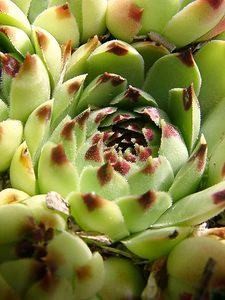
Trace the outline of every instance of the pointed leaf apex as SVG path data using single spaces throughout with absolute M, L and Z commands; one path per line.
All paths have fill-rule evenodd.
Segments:
M 40 121 L 47 122 L 49 120 L 50 120 L 51 117 L 52 107 L 50 104 L 46 104 L 46 105 L 41 107 L 36 111 L 36 115 Z
M 225 190 L 222 190 L 217 192 L 213 194 L 212 193 L 213 203 L 217 205 L 218 204 L 225 203 Z
M 193 67 L 194 65 L 194 61 L 191 49 L 189 47 L 189 49 L 183 52 L 178 53 L 177 56 L 181 61 L 184 64 L 188 67 Z
M 55 164 L 61 166 L 59 165 L 63 165 L 68 162 L 68 159 L 65 153 L 65 152 L 64 148 L 62 144 L 60 144 L 52 148 L 51 155 L 51 161 Z
M 102 162 L 101 149 L 101 145 L 100 143 L 96 143 L 98 144 L 91 145 L 85 154 L 85 160 L 93 161 L 101 163 Z
M 154 191 L 150 190 L 148 191 L 140 196 L 141 197 L 137 198 L 138 203 L 145 209 L 143 210 L 146 210 L 150 208 L 155 202 L 156 198 L 156 193 Z
M 129 51 L 127 47 L 123 44 L 119 42 L 115 41 L 114 41 L 110 43 L 109 43 L 107 48 L 107 52 L 111 53 L 118 56 L 123 56 L 127 54 L 128 54 Z
M 73 136 L 73 130 L 75 125 L 75 121 L 73 120 L 71 120 L 67 122 L 63 127 L 60 135 L 66 140 L 72 140 Z
M 94 193 L 86 193 L 88 194 L 83 194 L 82 196 L 83 200 L 87 207 L 90 212 L 95 210 L 96 209 L 101 207 L 104 206 L 105 202 L 104 202 L 103 198 L 102 198 Z
M 189 87 L 184 89 L 183 92 L 183 102 L 184 108 L 186 111 L 190 109 L 192 107 L 192 103 L 194 95 L 194 88 L 192 83 Z
M 106 82 L 111 81 L 112 85 L 115 86 L 122 84 L 125 80 L 122 76 L 116 74 L 105 72 L 104 74 L 100 75 L 97 81 L 97 84 L 105 83 Z
M 112 180 L 113 176 L 113 169 L 112 165 L 108 162 L 107 163 L 100 167 L 97 172 L 97 176 L 98 180 L 102 186 L 106 185 L 107 184 Z
M 59 6 L 58 6 L 55 8 L 56 10 L 57 17 L 60 19 L 68 18 L 72 15 L 71 14 L 68 3 L 63 4 L 65 5 Z

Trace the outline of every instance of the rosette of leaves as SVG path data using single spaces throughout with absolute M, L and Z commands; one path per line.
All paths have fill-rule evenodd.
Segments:
M 4 120 L 8 117 L 22 121 L 24 125 L 24 141 L 15 153 L 10 169 L 11 185 L 32 195 L 40 192 L 45 193 L 53 189 L 65 196 L 72 191 L 87 193 L 94 192 L 114 205 L 117 198 L 124 197 L 147 195 L 147 199 L 155 198 L 154 192 L 166 192 L 167 204 L 166 208 L 160 205 L 161 210 L 154 220 L 135 229 L 124 220 L 122 203 L 116 223 L 123 223 L 121 235 L 117 236 L 118 229 L 106 230 L 92 225 L 87 227 L 81 222 L 83 227 L 108 234 L 114 241 L 130 234 L 150 227 L 156 220 L 172 203 L 198 191 L 206 161 L 206 144 L 213 145 L 214 134 L 207 135 L 207 143 L 200 133 L 200 111 L 196 95 L 199 95 L 201 109 L 206 109 L 205 100 L 207 92 L 215 90 L 213 77 L 208 80 L 208 75 L 224 62 L 223 55 L 224 41 L 216 41 L 204 46 L 193 57 L 192 50 L 171 53 L 164 47 L 151 44 L 150 53 L 157 49 L 156 56 L 149 60 L 142 56 L 133 46 L 118 40 L 109 41 L 101 45 L 96 36 L 72 54 L 71 41 L 61 48 L 62 41 L 46 30 L 42 23 L 34 23 L 30 28 L 24 18 L 17 19 L 15 12 L 19 10 L 9 1 L 1 1 L 5 21 L 1 32 L 4 42 L 1 56 L 2 60 L 2 74 L 1 95 L 6 103 L 2 103 Z M 208 187 L 220 182 L 224 178 L 222 142 L 211 156 Z M 217 205 L 208 206 L 201 216 L 191 221 L 191 225 L 218 213 L 223 208 L 223 202 L 215 201 Z M 215 111 L 220 111 L 219 105 L 224 94 L 223 86 L 224 70 L 220 68 L 221 81 L 216 85 L 217 97 L 212 97 L 210 105 L 219 107 Z M 109 191 L 93 180 L 97 178 L 98 168 L 106 167 L 104 176 L 109 180 Z M 55 9 L 66 14 L 70 8 L 64 4 L 60 8 L 55 6 L 43 11 L 45 17 L 54 15 Z M 205 67 L 205 57 L 209 57 L 212 49 L 214 54 L 219 48 L 220 54 L 216 63 Z M 210 200 L 220 187 L 216 185 L 216 189 L 207 191 L 209 198 L 204 198 L 204 194 L 199 194 L 191 200 L 201 198 Z M 204 112 L 204 133 L 206 137 L 213 120 L 213 113 L 210 123 Z M 100 113 L 106 117 L 93 127 L 94 115 Z M 174 236 L 177 229 L 171 228 L 170 233 L 162 230 L 163 237 Z M 99 161 L 92 160 L 94 147 L 99 151 Z M 21 141 L 21 134 L 19 141 L 14 147 L 8 160 L 9 165 L 15 149 Z M 173 222 L 168 220 L 155 226 L 164 227 Z M 127 85 L 126 79 L 134 86 L 143 87 L 145 91 Z M 146 60 L 150 68 L 145 79 Z M 174 222 L 183 223 L 184 215 L 179 221 L 173 216 Z M 222 134 L 223 128 L 215 140 L 218 142 Z M 113 129 L 109 136 L 105 133 L 108 129 Z M 105 71 L 117 73 L 120 75 L 105 73 L 101 74 Z M 76 116 L 88 107 L 91 108 L 80 115 Z M 92 139 L 96 130 L 96 139 Z M 216 165 L 216 177 L 213 173 Z M 66 127 L 67 121 L 72 123 Z M 96 110 L 102 108 L 103 112 Z M 53 164 L 57 159 L 59 163 Z M 92 196 L 88 201 L 93 201 Z M 162 110 L 167 111 L 168 116 Z
M 0 197 L 1 201 L 0 208 L 0 224 L 1 228 L 0 233 L 0 297 L 2 300 L 11 299 L 48 299 L 56 300 L 65 297 L 69 300 L 78 299 L 88 299 L 96 294 L 102 287 L 104 280 L 104 266 L 103 259 L 98 252 L 92 252 L 84 241 L 76 235 L 68 232 L 66 220 L 62 214 L 55 213 L 46 206 L 45 195 L 38 195 L 31 197 L 27 194 L 17 190 L 11 189 L 6 189 L 0 192 Z
M 45 194 L 53 190 L 65 197 L 70 207 L 70 212 L 75 221 L 83 230 L 96 232 L 107 236 L 113 242 L 120 241 L 137 256 L 151 260 L 167 254 L 174 245 L 191 233 L 195 225 L 205 221 L 221 212 L 224 208 L 224 181 L 199 191 L 206 165 L 207 155 L 207 146 L 204 136 L 200 134 L 200 108 L 192 85 L 187 88 L 175 88 L 170 91 L 169 112 L 177 126 L 172 124 L 166 112 L 159 108 L 156 102 L 150 95 L 135 87 L 127 85 L 127 80 L 116 74 L 105 73 L 95 78 L 91 83 L 85 84 L 86 75 L 80 75 L 63 83 L 53 99 L 43 103 L 31 113 L 24 127 L 24 141 L 18 148 L 12 160 L 10 168 L 10 180 L 12 187 L 33 195 L 40 193 Z M 179 114 L 173 114 L 174 104 L 179 110 Z M 70 91 L 74 92 L 72 99 Z

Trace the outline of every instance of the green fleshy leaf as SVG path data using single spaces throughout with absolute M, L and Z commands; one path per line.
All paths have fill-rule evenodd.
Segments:
M 11 0 L 24 12 L 24 13 L 26 16 L 30 7 L 31 1 L 33 0 Z
M 59 44 L 56 40 L 49 32 L 45 30 L 40 27 L 37 27 L 33 26 L 32 31 L 32 36 L 35 49 L 36 52 L 42 60 L 45 65 L 48 72 L 51 84 L 52 90 L 53 90 L 59 79 L 60 74 L 62 66 L 62 54 L 61 49 Z
M 60 6 L 56 6 L 50 7 L 44 10 L 38 15 L 34 21 L 33 25 L 41 27 L 45 29 L 55 37 L 59 44 L 64 44 L 70 40 L 73 46 L 74 47 L 78 46 L 80 36 L 78 26 L 76 20 L 72 14 L 69 8 L 68 3 Z M 59 27 L 62 30 L 58 30 Z
M 224 202 L 225 194 L 225 180 L 208 188 L 199 192 L 189 195 L 181 199 L 177 202 L 163 214 L 153 226 L 154 227 L 171 226 L 176 224 L 187 225 L 197 225 L 208 220 L 221 212 L 225 209 L 225 200 Z
M 96 300 L 105 299 L 109 300 L 120 299 L 136 299 L 140 298 L 141 291 L 143 290 L 145 282 L 143 275 L 139 267 L 133 261 L 123 257 L 117 256 L 110 256 L 105 259 L 104 260 L 105 278 L 104 283 L 102 287 L 98 293 L 99 297 L 88 299 L 91 300 Z
M 225 87 L 224 83 L 225 79 L 225 64 L 224 60 L 225 46 L 225 41 L 219 40 L 214 40 L 204 45 L 198 50 L 194 56 L 194 58 L 199 68 L 202 78 L 202 84 L 200 92 L 198 99 L 200 104 L 203 120 L 203 124 L 206 119 L 207 121 L 207 116 L 222 99 L 224 99 L 225 91 Z M 217 76 L 214 75 L 217 74 Z
M 11 163 L 11 161 L 15 152 L 21 143 L 23 138 L 23 128 L 22 123 L 18 120 L 14 120 L 8 119 L 1 122 L 0 123 L 0 158 L 1 156 L 0 165 L 0 172 L 6 171 L 9 167 Z
M 53 102 L 54 101 L 50 100 L 46 102 L 45 102 L 36 108 L 29 116 L 24 128 L 24 135 L 30 154 L 35 165 L 40 154 L 41 148 L 46 141 L 49 136 L 50 130 L 50 125 L 52 110 Z M 35 131 L 35 136 L 34 134 Z
M 166 191 L 168 190 L 174 179 L 173 171 L 169 162 L 165 157 L 161 156 L 155 158 L 149 157 L 146 162 L 144 166 L 137 171 L 128 176 L 128 181 L 130 188 L 130 193 L 139 195 L 143 194 L 149 190 Z
M 86 141 L 80 148 L 77 154 L 75 162 L 76 167 L 79 173 L 81 173 L 83 169 L 90 166 L 91 167 L 100 167 L 104 162 L 103 150 L 103 146 L 101 141 L 92 145 L 91 141 Z M 85 186 L 85 181 L 84 184 Z
M 49 195 L 42 194 L 38 194 L 31 197 L 26 197 L 26 199 L 22 201 L 23 204 L 29 207 L 35 219 L 38 224 L 43 224 L 47 230 L 54 227 L 54 229 L 61 231 L 66 230 L 67 228 L 67 224 L 65 216 L 57 211 L 48 208 L 46 204 L 46 199 Z
M 161 215 L 164 212 L 172 205 L 172 200 L 168 194 L 164 192 L 156 192 L 151 190 L 140 196 L 135 196 L 135 195 L 124 197 L 119 198 L 114 201 L 119 207 L 122 213 L 129 231 L 132 233 L 138 232 L 146 229 L 150 227 Z
M 97 252 L 94 252 L 91 259 L 85 264 L 79 268 L 76 272 L 76 277 L 75 292 L 74 299 L 89 299 L 98 292 L 101 288 L 104 282 L 105 276 L 105 271 L 103 259 L 101 255 Z M 90 276 L 79 276 L 84 270 L 89 270 L 90 272 Z
M 85 143 L 85 141 L 87 138 L 87 123 L 89 119 L 90 114 L 90 110 L 88 109 L 81 113 L 76 117 L 74 118 L 75 124 L 74 130 L 75 132 L 76 139 L 77 151 L 79 150 L 81 146 Z
M 14 299 L 18 298 L 18 294 L 16 292 L 7 282 L 1 274 L 0 275 L 0 284 L 1 296 L 3 299 L 7 297 L 11 297 L 9 298 Z
M 169 190 L 169 194 L 170 194 L 174 202 L 180 199 L 197 191 L 201 180 L 205 170 L 207 157 L 207 145 L 205 140 L 203 136 L 202 136 L 199 143 L 188 160 L 180 169 L 176 175 L 172 184 Z
M 113 200 L 119 197 L 129 195 L 129 186 L 127 180 L 120 174 L 113 169 L 109 162 L 99 167 L 85 167 L 80 176 L 80 191 L 83 193 L 94 192 L 99 195 L 109 200 Z
M 225 110 L 225 98 L 223 98 L 218 104 L 214 106 L 203 121 L 202 127 L 201 130 L 206 138 L 209 150 L 209 155 L 211 155 L 215 148 L 215 147 L 223 138 L 225 131 L 225 124 L 224 120 Z
M 17 242 L 24 238 L 24 236 L 27 232 L 31 225 L 32 224 L 33 216 L 29 208 L 24 205 L 20 203 L 13 203 L 9 205 L 4 205 L 0 207 L 0 227 L 5 229 L 0 231 L 0 242 L 1 248 L 7 245 L 11 244 L 11 247 L 13 247 L 13 242 Z M 8 251 L 12 252 L 12 248 Z M 11 218 L 8 217 L 10 216 Z M 11 252 L 10 255 L 12 254 Z
M 0 52 L 1 66 L 1 85 L 0 94 L 3 101 L 8 104 L 9 102 L 12 80 L 18 73 L 20 69 L 21 65 L 21 60 L 20 62 L 21 56 L 19 59 L 17 55 L 11 54 L 7 54 Z
M 40 280 L 35 282 L 28 290 L 25 296 L 25 300 L 40 300 L 38 299 L 47 300 L 60 300 L 63 298 L 70 300 L 74 299 L 74 291 L 72 286 L 71 281 L 68 280 L 62 277 L 52 275 L 51 280 L 48 285 L 48 289 L 47 292 L 45 287 L 44 289 L 44 284 L 46 280 L 46 277 L 44 277 Z
M 31 157 L 27 146 L 25 140 L 18 148 L 15 152 L 11 162 L 10 169 L 10 179 L 11 185 L 12 187 L 23 191 L 29 194 L 30 195 L 35 195 L 37 192 L 37 182 Z
M 29 22 L 26 16 L 22 10 L 12 1 L 5 0 L 1 0 L 0 8 L 0 24 L 5 25 L 13 26 L 19 28 L 25 32 L 29 37 L 31 33 L 31 27 Z
M 33 22 L 40 13 L 47 8 L 48 4 L 48 1 L 50 0 L 43 0 L 35 1 L 37 0 L 32 0 L 31 3 L 28 14 L 28 18 L 31 23 L 33 23 Z
M 10 94 L 10 112 L 9 114 L 11 118 L 19 119 L 23 122 L 25 122 L 32 111 L 42 103 L 50 99 L 50 84 L 48 75 L 47 71 L 40 58 L 35 54 L 31 55 L 27 54 L 26 58 L 17 75 L 12 80 Z
M 199 135 L 200 129 L 201 116 L 199 103 L 196 96 L 192 85 L 188 88 L 183 89 L 179 88 L 170 90 L 169 95 L 168 109 L 168 113 L 170 117 L 173 124 L 178 127 L 181 132 L 190 153 L 192 151 L 195 145 Z
M 87 73 L 87 60 L 91 53 L 101 44 L 99 41 L 97 36 L 95 36 L 86 43 L 77 48 L 77 50 L 72 54 L 67 66 L 64 79 L 65 81 L 81 74 L 83 74 Z
M 0 26 L 1 46 L 0 46 L 4 51 L 9 52 L 15 52 L 22 56 L 23 57 L 25 57 L 27 53 L 33 54 L 34 53 L 34 49 L 32 44 L 29 38 L 26 33 L 22 30 L 16 27 L 3 25 L 4 26 Z
M 0 271 L 1 275 L 5 278 L 8 284 L 20 295 L 24 295 L 28 287 L 35 283 L 35 281 L 39 279 L 38 276 L 38 272 L 40 272 L 41 268 L 41 262 L 33 258 L 22 258 L 16 260 L 6 261 L 0 264 Z
M 71 209 L 71 213 L 75 220 L 84 230 L 97 232 L 105 234 L 113 240 L 118 240 L 130 234 L 126 227 L 125 221 L 119 208 L 113 201 L 110 201 L 105 198 L 99 196 L 94 193 L 81 194 L 77 193 L 72 193 L 66 198 L 69 204 Z
M 58 85 L 55 90 L 53 95 L 54 101 L 52 123 L 51 127 L 54 128 L 62 121 L 62 119 L 66 117 L 66 115 L 72 113 L 73 115 L 77 105 L 77 103 L 83 89 L 83 85 L 86 77 L 87 75 L 85 74 L 83 75 L 77 76 L 73 78 Z
M 46 193 L 53 190 L 59 193 L 64 197 L 68 195 L 72 191 L 77 191 L 79 186 L 79 179 L 77 171 L 72 162 L 69 161 L 66 155 L 65 150 L 62 144 L 55 144 L 51 142 L 47 142 L 43 148 L 40 156 L 38 168 L 38 178 L 39 188 L 41 193 Z
M 163 256 L 167 255 L 173 247 L 190 234 L 192 230 L 191 227 L 177 227 L 169 227 L 157 229 L 149 229 L 142 232 L 134 235 L 122 241 L 123 244 L 133 253 L 137 255 L 142 258 L 152 261 Z
M 127 85 L 127 80 L 118 75 L 110 73 L 105 73 L 96 77 L 84 90 L 79 100 L 76 110 L 77 114 L 81 112 L 88 107 L 97 108 L 105 107 L 109 105 L 111 100 L 116 96 L 125 90 Z
M 163 120 L 161 122 L 162 132 L 161 143 L 159 151 L 159 154 L 166 157 L 170 163 L 172 168 L 174 172 L 174 174 L 176 174 L 183 164 L 187 161 L 188 157 L 188 151 L 186 146 L 181 136 L 174 126 L 173 126 Z
M 149 41 L 139 41 L 131 44 L 142 56 L 144 60 L 145 64 L 145 75 L 147 72 L 157 60 L 161 57 L 170 53 L 168 49 L 161 45 L 156 44 L 155 42 Z
M 130 45 L 122 41 L 116 40 L 111 40 L 101 45 L 92 52 L 87 61 L 88 67 L 89 80 L 93 80 L 97 76 L 106 72 L 118 74 L 123 77 L 127 79 L 128 83 L 132 85 L 140 88 L 142 86 L 144 79 L 144 62 L 142 56 Z
M 224 152 L 225 146 L 225 135 L 217 144 L 209 157 L 208 173 L 206 174 L 208 175 L 207 180 L 207 185 L 210 186 L 214 184 L 218 183 L 225 180 L 225 150 Z
M 4 101 L 3 102 L 1 98 L 0 100 L 0 122 L 7 119 L 9 114 L 9 110 L 7 105 L 6 105 Z
M 147 93 L 137 88 L 133 87 L 130 85 L 127 90 L 126 90 L 121 94 L 115 97 L 110 103 L 110 105 L 114 105 L 119 108 L 124 109 L 133 109 L 137 107 L 148 106 L 158 107 L 157 106 L 157 104 L 153 98 Z
M 167 110 L 168 106 L 168 93 L 172 88 L 189 87 L 193 82 L 194 89 L 197 96 L 200 90 L 201 82 L 201 76 L 198 68 L 193 58 L 192 54 L 190 50 L 186 50 L 185 52 L 175 53 L 166 55 L 157 60 L 150 69 L 147 74 L 143 88 L 145 91 L 152 95 L 157 102 L 160 108 Z
M 174 43 L 179 47 L 182 47 L 191 43 L 200 37 L 214 27 L 215 27 L 224 15 L 225 5 L 223 1 L 216 3 L 216 5 L 210 1 L 193 1 L 188 5 L 178 12 L 168 23 L 163 33 L 168 40 Z
M 93 110 L 90 115 L 87 122 L 87 136 L 89 137 L 95 133 L 98 129 L 98 128 L 104 119 L 108 116 L 114 113 L 117 109 L 118 108 L 112 107 L 107 107 L 97 110 Z
M 94 0 L 84 1 L 80 0 L 74 1 L 68 0 L 69 3 L 71 11 L 75 17 L 77 21 L 81 37 L 81 43 L 82 43 L 86 42 L 89 38 L 93 37 L 95 34 L 99 36 L 103 35 L 106 31 L 106 24 L 105 17 L 106 19 L 107 0 Z

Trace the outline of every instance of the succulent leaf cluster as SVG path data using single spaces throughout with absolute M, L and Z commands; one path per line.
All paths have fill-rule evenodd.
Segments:
M 21 300 L 50 299 L 85 299 L 89 300 L 132 299 L 214 299 L 224 296 L 224 228 L 202 229 L 201 224 L 211 224 L 211 219 L 223 217 L 225 206 L 225 120 L 225 49 L 224 30 L 225 2 L 221 0 L 156 0 L 48 0 L 0 0 L 0 171 L 1 175 L 0 208 L 0 298 Z

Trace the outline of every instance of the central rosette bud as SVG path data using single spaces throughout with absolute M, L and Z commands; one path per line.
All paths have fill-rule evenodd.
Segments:
M 112 165 L 114 169 L 124 175 L 128 173 L 132 165 L 144 162 L 150 157 L 157 157 L 161 138 L 161 131 L 159 127 L 160 113 L 155 107 L 135 108 L 131 112 L 127 109 L 108 107 L 108 108 L 93 112 L 91 114 L 95 115 L 94 122 L 98 125 L 97 132 L 92 135 L 90 139 L 91 145 L 85 156 L 87 160 L 98 158 L 100 149 L 102 146 L 104 160 Z M 127 102 L 131 101 L 135 101 L 133 96 L 136 100 L 139 96 L 139 91 L 130 86 L 126 93 Z

